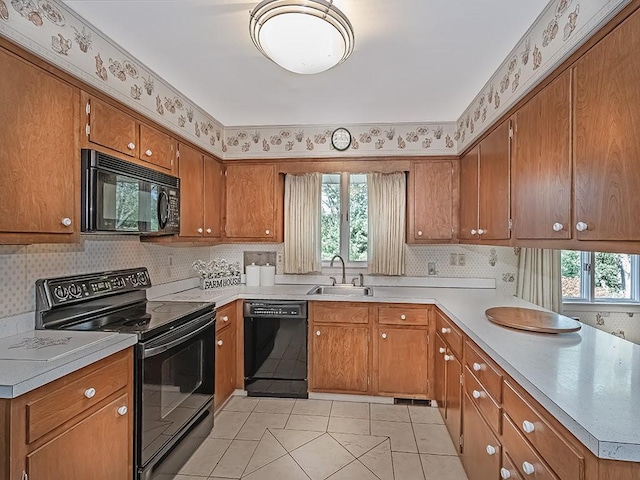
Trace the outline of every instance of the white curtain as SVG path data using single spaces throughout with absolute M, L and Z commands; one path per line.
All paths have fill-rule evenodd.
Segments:
M 285 178 L 285 208 L 284 273 L 299 274 L 321 271 L 321 231 L 321 206 L 322 174 L 318 173 L 295 175 L 287 174 Z
M 550 310 L 560 313 L 562 308 L 561 261 L 561 250 L 556 250 L 529 248 L 521 248 L 518 258 L 518 266 L 516 290 L 516 296 Z
M 405 275 L 405 235 L 406 203 L 406 177 L 404 172 L 389 174 L 373 173 L 367 175 L 368 189 L 368 273 L 386 275 Z

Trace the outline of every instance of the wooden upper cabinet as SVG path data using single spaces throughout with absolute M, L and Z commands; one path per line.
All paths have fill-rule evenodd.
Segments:
M 576 64 L 574 74 L 574 126 L 574 178 L 575 206 L 574 225 L 577 240 L 640 241 L 640 223 L 637 219 L 640 211 L 640 130 L 638 126 L 640 103 L 640 12 L 637 11 L 584 55 Z
M 179 152 L 180 150 L 179 173 L 181 183 L 180 216 L 180 237 L 202 237 L 204 233 L 203 215 L 204 185 L 203 155 L 194 149 L 180 143 Z
M 168 135 L 140 122 L 139 128 L 140 138 L 139 158 L 144 161 L 165 169 L 169 173 L 173 172 L 174 164 L 174 160 L 176 153 L 176 143 L 174 139 Z
M 478 235 L 481 240 L 501 240 L 510 238 L 510 230 L 509 226 L 510 212 L 510 121 L 505 121 L 486 137 L 480 144 L 478 202 L 479 206 Z
M 517 112 L 514 143 L 513 182 L 515 236 L 519 239 L 571 239 L 571 176 L 572 172 L 570 143 L 571 139 L 571 73 L 569 69 L 542 90 Z
M 120 153 L 133 157 L 138 157 L 137 132 L 137 125 L 135 119 L 122 111 L 100 100 L 89 96 L 85 106 L 88 114 L 88 142 L 106 147 Z
M 427 161 L 423 162 L 414 162 L 411 167 L 409 193 L 409 214 L 407 243 L 422 243 L 434 240 L 451 240 L 453 236 L 453 196 L 454 186 L 453 165 L 451 161 Z
M 210 157 L 204 156 L 204 233 L 205 237 L 218 238 L 222 237 L 222 214 L 224 193 L 223 172 L 222 164 Z
M 479 148 L 475 147 L 460 159 L 460 194 L 459 217 L 459 228 L 458 237 L 461 239 L 470 239 L 477 238 L 478 218 L 478 183 L 479 161 Z
M 263 240 L 277 241 L 282 235 L 281 216 L 283 193 L 282 185 L 279 180 L 276 165 L 272 164 L 255 164 L 237 165 L 226 166 L 226 219 L 225 236 L 230 239 Z
M 79 90 L 0 48 L 0 108 L 3 113 L 0 117 L 0 163 L 2 170 L 0 177 L 1 198 L 0 207 L 0 243 L 76 242 L 80 226 L 79 215 L 80 197 L 79 193 L 80 163 L 79 130 Z

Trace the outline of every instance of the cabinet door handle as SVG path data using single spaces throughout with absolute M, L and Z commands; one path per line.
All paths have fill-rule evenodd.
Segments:
M 439 353 L 444 354 L 446 351 L 446 349 L 442 347 L 439 348 Z
M 450 361 L 454 359 L 455 358 L 451 355 L 444 355 L 444 360 L 446 361 Z
M 481 392 L 477 390 L 473 390 L 472 394 L 473 398 L 478 399 L 481 397 Z
M 531 422 L 526 420 L 522 422 L 522 427 L 525 433 L 530 433 L 534 432 L 535 428 L 535 425 Z
M 531 474 L 535 473 L 535 469 L 534 465 L 526 461 L 524 462 L 523 462 L 522 466 L 524 473 L 528 475 L 533 475 Z
M 225 316 L 222 317 L 222 321 L 224 322 L 228 322 L 229 318 L 229 317 L 225 315 Z
M 451 328 L 449 328 L 443 327 L 441 330 L 442 334 L 446 334 L 451 332 Z
M 423 235 L 423 231 L 419 230 L 418 229 L 417 234 L 418 236 L 422 236 Z
M 72 220 L 68 217 L 66 217 L 61 219 L 61 224 L 66 227 L 68 227 L 72 225 Z
M 316 336 L 320 336 L 321 334 L 322 333 L 318 330 L 317 332 L 316 330 Z
M 387 334 L 386 333 L 382 333 L 381 337 L 384 339 L 388 338 L 387 337 Z
M 586 231 L 588 229 L 588 225 L 586 223 L 582 222 L 578 222 L 576 225 L 576 230 L 578 230 L 580 232 Z
M 123 405 L 117 409 L 117 412 L 119 416 L 123 416 L 127 414 L 128 410 L 127 406 L 125 406 Z
M 555 224 L 554 222 L 552 229 L 556 232 L 562 231 L 564 229 L 564 225 L 562 223 L 556 222 Z
M 476 371 L 480 371 L 482 369 L 482 365 L 478 363 L 473 363 L 473 370 Z
M 491 445 L 487 445 L 486 448 L 486 453 L 490 456 L 492 456 L 496 454 L 496 449 L 495 447 Z
M 131 142 L 127 145 L 127 148 L 130 150 L 134 150 L 135 148 L 135 143 Z
M 268 235 L 270 235 L 270 230 L 266 229 L 268 230 L 265 230 L 265 234 Z
M 500 474 L 502 479 L 506 480 L 511 478 L 511 472 L 507 469 L 503 467 L 503 468 L 500 469 Z
M 476 229 L 473 229 L 470 231 L 471 235 L 476 235 L 478 233 Z
M 486 231 L 482 229 L 478 229 L 477 233 L 479 234 L 477 235 L 483 235 L 485 232 Z
M 145 152 L 145 155 L 149 157 L 151 157 L 153 152 L 149 149 L 148 148 Z
M 217 343 L 218 346 L 222 346 L 223 344 L 223 340 L 218 340 Z
M 94 397 L 96 393 L 96 392 L 95 388 L 89 388 L 84 391 L 84 396 L 88 399 L 90 399 Z
M 203 228 L 198 228 L 197 231 L 200 235 L 201 234 L 203 233 Z
M 206 229 L 206 233 L 209 234 L 213 233 L 212 232 L 212 230 L 213 229 L 210 228 Z

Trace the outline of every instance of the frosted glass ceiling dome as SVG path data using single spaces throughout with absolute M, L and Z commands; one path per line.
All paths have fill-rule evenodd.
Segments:
M 353 51 L 354 43 L 353 27 L 343 12 L 333 5 L 333 0 L 264 0 L 256 6 L 250 15 L 250 35 L 258 50 L 275 63 L 292 72 L 302 74 L 313 74 L 322 72 L 334 67 L 345 61 Z

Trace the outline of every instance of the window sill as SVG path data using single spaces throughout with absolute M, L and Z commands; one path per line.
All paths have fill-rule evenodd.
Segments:
M 570 301 L 565 301 L 563 304 L 563 311 L 572 312 L 602 312 L 625 313 L 640 313 L 640 303 L 636 302 L 592 302 Z

